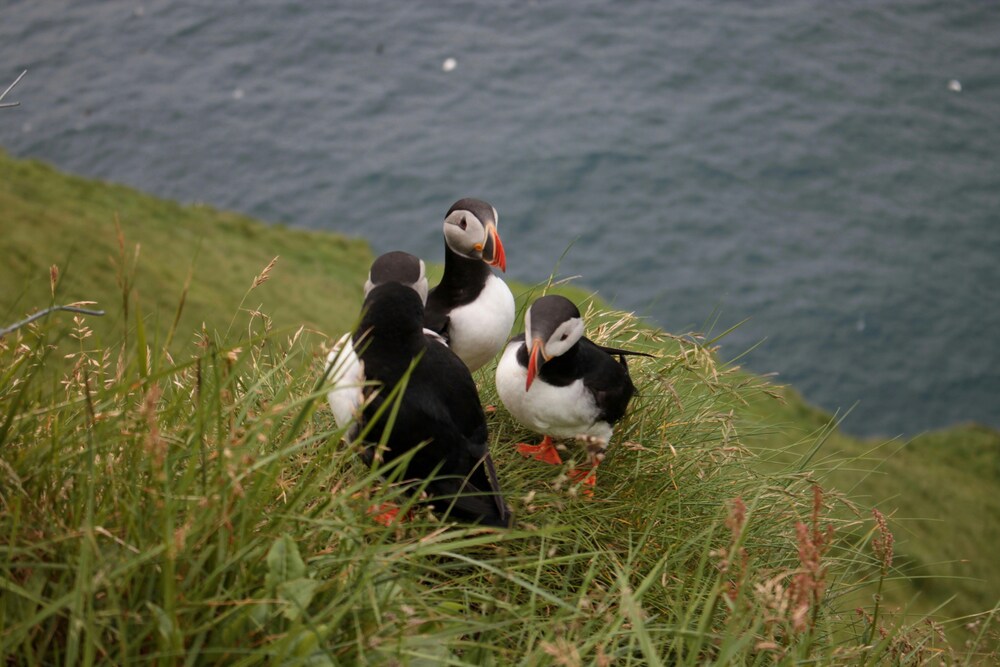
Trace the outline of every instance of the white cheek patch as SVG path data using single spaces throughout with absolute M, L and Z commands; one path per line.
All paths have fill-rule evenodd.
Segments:
M 464 243 L 462 230 L 457 226 L 457 222 L 450 222 L 446 219 L 444 226 L 443 231 L 447 245 L 454 251 L 464 255 L 463 247 Z
M 584 326 L 582 318 L 573 318 L 566 321 L 560 325 L 545 344 L 545 352 L 548 357 L 554 357 L 563 354 L 579 341 L 584 331 Z
M 420 270 L 419 278 L 413 286 L 413 287 L 417 292 L 421 299 L 422 303 L 426 306 L 429 288 L 428 285 L 428 281 L 425 274 L 425 264 L 423 260 L 419 260 Z
M 468 238 L 473 246 L 477 244 L 480 246 L 478 252 L 481 252 L 487 236 L 484 225 L 474 215 L 467 218 L 468 224 L 466 232 Z
M 461 255 L 475 259 L 480 259 L 482 247 L 476 251 L 475 244 L 484 244 L 485 234 L 485 228 L 479 219 L 470 211 L 462 210 L 455 210 L 444 221 L 444 234 L 447 243 L 452 250 Z M 460 223 L 464 219 L 466 223 L 466 228 L 461 230 Z
M 530 348 L 532 339 L 533 339 L 531 329 L 531 312 L 530 308 L 525 311 L 524 321 L 525 323 L 525 342 Z

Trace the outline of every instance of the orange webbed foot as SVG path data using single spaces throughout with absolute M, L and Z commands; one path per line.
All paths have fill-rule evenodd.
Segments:
M 558 465 L 562 464 L 562 460 L 550 437 L 546 435 L 540 444 L 536 445 L 531 445 L 527 443 L 520 443 L 516 445 L 517 451 L 523 456 L 554 465 Z
M 588 468 L 583 468 L 573 467 L 567 473 L 570 480 L 581 485 L 581 493 L 588 497 L 593 497 L 593 490 L 596 484 L 596 466 Z
M 385 526 L 389 526 L 398 520 L 400 523 L 405 522 L 405 517 L 400 517 L 400 508 L 392 503 L 381 503 L 383 504 L 374 505 L 368 508 L 367 514 L 372 517 L 375 522 Z

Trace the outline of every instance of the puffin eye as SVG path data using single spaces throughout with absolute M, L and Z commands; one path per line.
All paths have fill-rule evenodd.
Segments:
M 461 230 L 466 230 L 467 228 L 467 223 L 466 218 L 462 217 L 459 223 L 459 226 Z
M 568 333 L 563 333 L 560 338 L 561 341 L 563 341 L 567 339 L 568 337 Z

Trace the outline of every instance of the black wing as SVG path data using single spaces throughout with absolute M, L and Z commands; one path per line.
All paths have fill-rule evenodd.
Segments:
M 440 484 L 440 496 L 449 496 L 450 513 L 459 518 L 472 521 L 479 520 L 488 525 L 507 526 L 511 524 L 511 513 L 503 499 L 493 462 L 488 451 L 488 431 L 477 389 L 470 373 L 464 363 L 448 348 L 440 344 L 430 343 L 420 369 L 421 373 L 427 372 L 438 384 L 442 401 L 436 405 L 446 413 L 435 420 L 446 428 L 438 437 L 450 441 L 441 473 L 449 476 L 434 484 Z M 461 439 L 454 439 L 453 429 L 460 434 Z
M 466 521 L 501 527 L 510 527 L 513 522 L 513 514 L 503 499 L 493 462 L 484 444 L 477 446 L 469 442 L 461 461 L 456 467 L 468 471 L 464 476 L 457 474 L 437 476 L 428 485 L 429 492 L 437 501 L 438 508 L 447 515 Z M 482 452 L 482 457 L 476 460 L 473 455 L 477 450 Z
M 503 500 L 487 445 L 487 426 L 474 381 L 464 363 L 446 347 L 437 342 L 428 342 L 420 362 L 414 370 L 398 410 L 393 428 L 388 437 L 386 458 L 390 460 L 420 445 L 407 466 L 407 479 L 430 479 L 426 488 L 439 510 L 458 519 L 498 526 L 510 526 L 511 513 Z M 373 430 L 368 439 L 377 442 L 382 432 Z M 368 409 L 374 413 L 383 397 L 378 397 Z
M 629 402 L 635 392 L 635 388 L 630 376 L 623 355 L 620 361 L 616 361 L 605 349 L 583 337 L 578 344 L 580 348 L 577 361 L 585 386 L 593 392 L 596 403 L 600 411 L 598 418 L 611 423 L 617 422 L 624 416 Z M 622 354 L 616 350 L 615 354 Z

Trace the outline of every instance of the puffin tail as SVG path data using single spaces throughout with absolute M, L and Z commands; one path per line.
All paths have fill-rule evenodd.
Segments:
M 487 451 L 481 462 L 487 476 L 491 493 L 493 497 L 498 519 L 502 522 L 502 527 L 513 527 L 513 514 L 510 508 L 503 499 L 495 469 L 492 459 Z
M 508 528 L 513 526 L 513 513 L 502 497 L 494 466 L 490 457 L 487 453 L 466 478 L 444 477 L 434 480 L 428 489 L 439 503 L 445 515 L 458 520 L 490 526 Z

